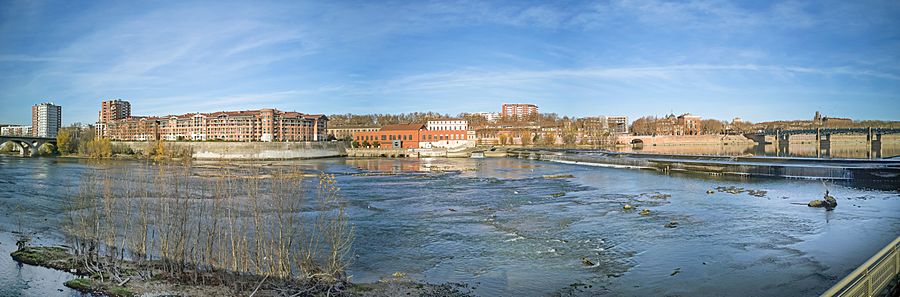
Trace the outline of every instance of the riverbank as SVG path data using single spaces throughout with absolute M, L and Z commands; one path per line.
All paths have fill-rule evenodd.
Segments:
M 79 277 L 65 281 L 64 286 L 81 292 L 116 297 L 125 297 L 154 295 L 200 296 L 245 296 L 249 295 L 264 296 L 300 295 L 305 296 L 396 296 L 404 295 L 419 296 L 470 296 L 464 284 L 432 284 L 416 282 L 406 278 L 405 274 L 397 272 L 390 278 L 374 283 L 355 284 L 331 279 L 316 278 L 301 281 L 279 279 L 256 275 L 236 275 L 225 272 L 209 273 L 200 276 L 187 274 L 178 276 L 168 274 L 161 267 L 164 263 L 156 262 L 141 264 L 130 261 L 119 261 L 117 270 L 122 271 L 120 275 L 103 274 L 102 272 L 91 272 L 92 268 L 84 265 L 68 248 L 60 246 L 27 246 L 13 252 L 9 255 L 19 263 L 47 268 L 74 274 Z M 198 279 L 206 283 L 198 283 Z
M 223 142 L 176 142 L 163 142 L 168 150 L 188 152 L 193 159 L 200 160 L 283 160 L 324 158 L 346 156 L 347 142 L 341 142 Z M 118 141 L 113 144 L 125 146 L 136 154 L 142 154 L 147 155 L 150 148 L 149 142 L 122 142 Z

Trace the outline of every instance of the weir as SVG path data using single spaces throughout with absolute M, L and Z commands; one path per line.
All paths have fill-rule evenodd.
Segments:
M 665 173 L 674 172 L 695 172 L 722 175 L 822 179 L 848 182 L 852 184 L 871 188 L 900 189 L 900 160 L 840 159 L 827 159 L 784 157 L 737 157 L 659 154 L 625 153 L 597 150 L 532 150 L 522 149 L 508 151 L 508 157 L 553 161 L 576 164 L 599 166 L 624 167 L 657 170 Z

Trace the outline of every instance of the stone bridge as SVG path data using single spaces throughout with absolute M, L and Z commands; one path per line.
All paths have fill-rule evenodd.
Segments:
M 44 137 L 20 136 L 12 136 L 2 135 L 0 138 L 0 144 L 11 142 L 19 146 L 22 156 L 35 156 L 38 154 L 38 150 L 43 144 L 49 143 L 56 146 L 57 142 L 56 138 Z
M 787 152 L 790 141 L 790 136 L 806 134 L 809 135 L 815 135 L 815 141 L 817 148 L 817 157 L 821 155 L 823 150 L 830 151 L 831 135 L 838 134 L 866 134 L 866 143 L 870 158 L 881 158 L 881 153 L 882 135 L 900 133 L 900 128 L 875 128 L 869 127 L 867 128 L 821 128 L 799 129 L 782 129 L 764 130 L 753 133 L 744 134 L 744 136 L 755 141 L 759 145 L 773 144 L 779 152 Z M 766 136 L 774 136 L 774 140 L 770 142 L 766 141 Z

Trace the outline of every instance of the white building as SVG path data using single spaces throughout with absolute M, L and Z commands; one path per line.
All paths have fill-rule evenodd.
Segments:
M 32 136 L 32 126 L 7 126 L 0 128 L 0 135 L 7 136 Z
M 444 120 L 439 120 L 427 121 L 426 125 L 426 129 L 434 131 L 435 130 L 450 131 L 464 131 L 468 130 L 468 123 L 466 120 L 458 119 L 446 119 Z
M 497 122 L 500 118 L 500 113 L 496 112 L 477 112 L 472 114 L 484 117 L 488 122 Z
M 61 106 L 46 102 L 32 106 L 32 135 L 38 137 L 56 137 L 58 132 L 62 125 L 61 110 Z

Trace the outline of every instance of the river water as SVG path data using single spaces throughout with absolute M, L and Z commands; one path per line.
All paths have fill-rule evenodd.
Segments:
M 545 296 L 550 295 L 603 296 L 812 296 L 820 294 L 900 234 L 900 192 L 852 188 L 810 180 L 741 178 L 683 174 L 666 175 L 651 171 L 592 167 L 538 161 L 503 159 L 330 159 L 278 162 L 271 166 L 283 165 L 335 174 L 356 232 L 353 250 L 355 260 L 349 272 L 354 282 L 373 282 L 399 271 L 414 279 L 432 283 L 455 282 L 467 284 L 474 294 L 482 296 Z M 58 228 L 65 215 L 64 204 L 80 176 L 97 166 L 73 159 L 0 157 L 0 235 L 3 254 L 14 249 L 13 230 L 32 234 L 41 243 L 62 243 Z M 44 269 L 18 265 L 6 257 L 0 263 L 0 296 L 79 296 L 60 285 L 71 275 Z M 809 200 L 821 198 L 826 186 L 839 201 L 838 208 L 830 212 L 805 206 Z M 705 191 L 730 186 L 766 191 L 765 197 Z M 134 161 L 107 162 L 104 166 L 137 167 Z M 544 178 L 556 174 L 571 174 L 572 178 Z M 636 206 L 638 210 L 624 211 L 625 203 Z M 639 215 L 639 209 L 651 210 L 648 216 Z M 665 224 L 676 221 L 677 228 L 665 228 Z M 595 265 L 584 265 L 581 258 L 586 258 Z

